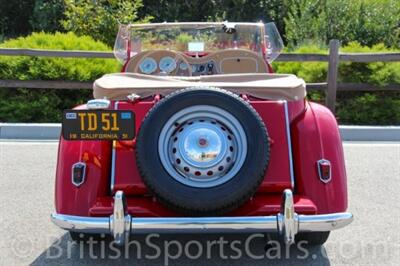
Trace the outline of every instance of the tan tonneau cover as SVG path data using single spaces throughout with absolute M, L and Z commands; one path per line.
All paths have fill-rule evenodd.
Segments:
M 113 100 L 123 100 L 129 95 L 133 93 L 143 97 L 158 94 L 164 95 L 178 89 L 193 87 L 216 87 L 226 89 L 239 94 L 247 94 L 264 99 L 279 100 L 286 100 L 290 101 L 302 99 L 306 96 L 305 82 L 294 75 L 284 74 L 228 74 L 207 76 L 191 77 L 167 76 L 154 76 L 132 73 L 117 73 L 113 74 L 108 74 L 95 81 L 94 86 L 94 98 L 107 98 Z

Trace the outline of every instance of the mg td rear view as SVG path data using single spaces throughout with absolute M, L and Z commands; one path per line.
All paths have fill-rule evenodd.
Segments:
M 305 81 L 291 74 L 274 74 L 270 63 L 279 55 L 283 47 L 281 38 L 273 23 L 255 23 L 209 22 L 205 23 L 170 23 L 121 25 L 114 46 L 115 57 L 123 64 L 121 73 L 107 74 L 95 81 L 93 87 L 93 98 L 83 105 L 64 111 L 57 163 L 55 193 L 55 211 L 51 216 L 52 222 L 70 232 L 71 238 L 78 241 L 85 237 L 106 233 L 113 237 L 116 243 L 123 244 L 137 232 L 161 232 L 168 231 L 188 233 L 221 232 L 248 232 L 277 233 L 286 244 L 305 239 L 311 245 L 323 245 L 331 231 L 348 225 L 353 219 L 352 214 L 347 212 L 347 183 L 341 138 L 335 118 L 326 107 L 307 101 Z

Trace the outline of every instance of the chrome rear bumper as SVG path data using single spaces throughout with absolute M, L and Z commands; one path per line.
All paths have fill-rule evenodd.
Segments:
M 88 233 L 97 233 L 112 234 L 116 243 L 121 244 L 128 240 L 130 234 L 137 232 L 162 232 L 166 231 L 171 232 L 203 232 L 207 231 L 226 232 L 278 232 L 283 238 L 286 243 L 293 243 L 297 232 L 312 232 L 329 231 L 341 228 L 351 223 L 353 219 L 353 215 L 347 212 L 339 213 L 316 215 L 298 215 L 294 210 L 293 194 L 291 190 L 287 189 L 283 193 L 281 209 L 279 214 L 271 216 L 226 217 L 173 217 L 163 218 L 159 217 L 153 218 L 148 217 L 144 218 L 133 217 L 127 214 L 126 201 L 123 192 L 119 191 L 115 194 L 113 215 L 109 217 L 86 217 L 66 215 L 55 213 L 51 215 L 52 222 L 64 229 L 77 232 Z

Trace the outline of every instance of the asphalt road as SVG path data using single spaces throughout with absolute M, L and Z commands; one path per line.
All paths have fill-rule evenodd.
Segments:
M 345 143 L 345 150 L 349 187 L 349 210 L 355 214 L 355 220 L 350 226 L 332 233 L 327 243 L 322 247 L 305 250 L 303 246 L 287 249 L 278 249 L 275 241 L 266 247 L 266 240 L 257 235 L 204 235 L 200 236 L 186 235 L 154 235 L 146 241 L 146 236 L 136 236 L 134 244 L 127 249 L 117 250 L 107 247 L 110 243 L 106 241 L 101 244 L 93 244 L 93 248 L 74 244 L 66 233 L 50 223 L 49 215 L 53 210 L 53 194 L 57 147 L 57 142 L 0 142 L 0 265 L 84 264 L 93 264 L 184 265 L 264 265 L 268 263 L 278 265 L 304 264 L 323 265 L 400 265 L 400 143 Z

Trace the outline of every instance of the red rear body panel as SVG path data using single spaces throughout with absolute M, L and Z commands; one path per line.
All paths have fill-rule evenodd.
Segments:
M 268 101 L 256 99 L 249 97 L 250 104 L 255 108 L 266 124 L 270 139 L 271 148 L 269 165 L 263 181 L 256 194 L 247 202 L 228 215 L 237 216 L 271 215 L 279 212 L 282 191 L 286 188 L 292 188 L 295 193 L 295 208 L 297 213 L 302 214 L 341 212 L 346 210 L 347 204 L 346 175 L 341 140 L 335 118 L 325 107 L 316 104 L 299 101 L 286 103 L 281 101 Z M 142 181 L 136 165 L 135 150 L 135 141 L 114 142 L 106 141 L 66 141 L 62 137 L 60 141 L 56 179 L 56 194 L 55 201 L 57 213 L 84 216 L 109 216 L 112 212 L 112 198 L 114 191 L 123 190 L 127 196 L 129 213 L 134 216 L 141 217 L 155 216 L 159 217 L 180 216 L 162 205 L 153 198 Z M 113 107 L 126 110 L 132 110 L 135 114 L 137 131 L 145 116 L 156 102 L 156 98 L 133 103 L 125 102 L 113 103 Z M 71 181 L 71 168 L 73 164 L 80 161 L 87 163 L 86 181 L 79 187 L 74 186 Z M 319 180 L 316 162 L 322 158 L 330 160 L 332 167 L 332 181 L 326 184 Z
M 288 152 L 290 139 L 287 134 L 287 129 L 285 117 L 285 102 L 261 101 L 252 101 L 251 103 L 261 116 L 267 126 L 271 144 L 270 159 L 269 165 L 265 175 L 264 180 L 259 189 L 259 192 L 281 192 L 286 188 L 291 188 L 291 173 L 290 158 Z M 136 167 L 128 167 L 131 166 L 136 166 L 136 159 L 135 155 L 134 142 L 117 142 L 115 152 L 115 172 L 111 174 L 115 176 L 115 183 L 113 187 L 113 191 L 123 190 L 126 195 L 140 195 L 146 193 L 146 188 L 142 181 L 139 173 Z M 132 104 L 125 102 L 120 102 L 117 108 L 135 112 L 137 128 L 138 129 L 142 120 L 149 109 L 153 106 L 153 102 L 143 102 L 140 104 Z

